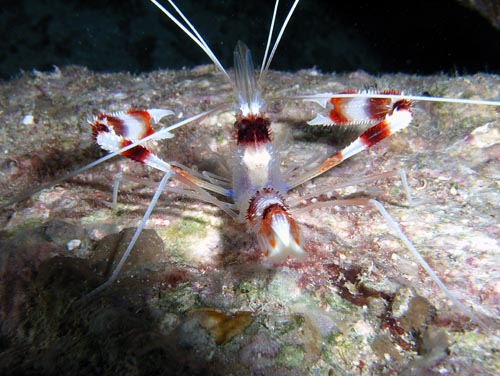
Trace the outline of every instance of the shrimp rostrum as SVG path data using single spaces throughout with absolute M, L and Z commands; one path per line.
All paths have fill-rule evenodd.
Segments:
M 318 275 L 339 274 L 331 279 L 343 297 L 349 296 L 357 304 L 368 306 L 368 299 L 353 299 L 354 294 L 346 288 L 346 283 L 361 284 L 362 276 L 349 280 L 348 273 L 337 265 L 333 266 L 335 235 L 316 242 L 314 231 L 323 228 L 314 217 L 333 210 L 339 216 L 360 212 L 381 223 L 377 229 L 394 234 L 401 254 L 412 255 L 413 261 L 400 261 L 406 268 L 416 262 L 461 314 L 486 331 L 491 330 L 493 319 L 483 312 L 479 314 L 462 302 L 446 285 L 406 234 L 381 201 L 355 193 L 339 199 L 337 193 L 350 186 L 371 186 L 388 179 L 403 191 L 404 201 L 395 210 L 412 211 L 414 206 L 427 206 L 426 198 L 422 196 L 425 186 L 419 188 L 419 202 L 414 202 L 406 172 L 400 168 L 387 172 L 374 171 L 368 168 L 366 176 L 361 176 L 357 170 L 347 182 L 334 181 L 334 173 L 338 168 L 344 176 L 349 167 L 341 168 L 346 160 L 366 154 L 366 150 L 381 147 L 390 136 L 412 127 L 421 110 L 416 104 L 447 106 L 498 108 L 499 102 L 480 100 L 408 95 L 392 88 L 360 91 L 347 87 L 348 83 L 337 86 L 326 84 L 320 90 L 339 86 L 338 93 L 329 92 L 300 94 L 286 90 L 285 100 L 299 107 L 303 117 L 313 114 L 307 119 L 300 119 L 300 127 L 344 130 L 359 131 L 350 142 L 333 152 L 328 147 L 325 155 L 306 160 L 301 167 L 284 169 L 283 152 L 274 142 L 275 132 L 264 89 L 266 75 L 272 75 L 268 70 L 284 31 L 299 1 L 294 1 L 273 43 L 272 38 L 278 5 L 276 1 L 267 45 L 260 71 L 256 73 L 250 51 L 244 43 L 238 42 L 234 51 L 234 73 L 227 71 L 189 20 L 171 0 L 171 11 L 155 0 L 150 1 L 204 51 L 233 89 L 236 104 L 220 105 L 155 131 L 151 125 L 174 118 L 172 109 L 131 109 L 94 115 L 89 121 L 94 141 L 109 154 L 76 172 L 82 172 L 115 156 L 120 155 L 159 171 L 163 174 L 146 211 L 119 261 L 106 282 L 83 297 L 81 303 L 89 302 L 120 278 L 120 273 L 144 229 L 162 194 L 187 197 L 213 205 L 242 226 L 252 238 L 252 261 L 264 266 L 263 270 L 292 269 L 297 271 L 297 286 L 322 286 L 306 273 L 300 276 L 305 265 L 317 264 Z M 147 145 L 157 141 L 167 146 L 177 138 L 176 131 L 192 126 L 207 127 L 199 123 L 219 113 L 228 113 L 229 109 L 235 111 L 230 140 L 230 154 L 225 163 L 229 171 L 228 176 L 192 169 L 177 161 L 164 158 Z M 116 178 L 113 201 L 116 208 L 118 185 L 134 177 L 121 176 Z M 396 336 L 400 328 L 391 317 L 387 329 Z M 318 314 L 294 303 L 297 312 L 314 316 Z M 345 232 L 362 230 L 338 228 Z M 385 296 L 386 292 L 375 294 L 371 297 Z M 333 254 L 325 257 L 325 249 Z M 407 257 L 399 255 L 394 260 Z M 333 235 L 337 228 L 330 228 Z

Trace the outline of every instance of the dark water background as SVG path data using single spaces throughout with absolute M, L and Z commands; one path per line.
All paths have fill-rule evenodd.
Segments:
M 389 0 L 384 2 L 366 1 L 305 1 L 300 3 L 272 65 L 274 69 L 292 70 L 315 67 L 325 72 L 363 69 L 371 73 L 398 72 L 427 74 L 439 72 L 458 74 L 500 71 L 500 32 L 474 11 L 466 8 L 451 0 L 407 2 Z M 178 31 L 166 17 L 147 0 L 3 0 L 0 12 L 0 78 L 8 78 L 24 70 L 53 70 L 52 66 L 83 65 L 98 71 L 126 71 L 137 73 L 162 68 L 190 67 L 210 62 L 196 46 Z M 232 51 L 239 38 L 250 46 L 258 66 L 262 57 L 274 1 L 213 0 L 209 1 L 179 1 L 179 5 L 197 27 L 226 67 L 232 67 Z M 291 2 L 282 1 L 280 15 L 284 15 Z

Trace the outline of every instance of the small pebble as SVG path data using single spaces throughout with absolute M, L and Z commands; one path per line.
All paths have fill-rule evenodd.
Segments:
M 71 251 L 75 249 L 80 247 L 81 244 L 81 240 L 77 239 L 72 239 L 74 240 L 70 240 L 66 245 L 66 249 L 69 251 Z

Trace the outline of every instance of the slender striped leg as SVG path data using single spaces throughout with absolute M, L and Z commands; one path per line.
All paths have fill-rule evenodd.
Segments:
M 388 226 L 407 248 L 422 267 L 450 300 L 459 310 L 476 323 L 485 331 L 489 331 L 488 325 L 460 301 L 446 286 L 403 232 L 400 227 L 390 215 L 381 203 L 373 199 L 363 198 L 357 198 L 355 199 L 333 200 L 313 203 L 301 208 L 294 209 L 291 211 L 293 215 L 315 209 L 326 208 L 330 208 L 342 206 L 368 206 L 376 209 L 382 215 Z
M 405 99 L 401 99 L 394 101 L 390 99 L 380 99 L 370 100 L 367 98 L 332 98 L 330 102 L 335 102 L 334 107 L 329 116 L 329 124 L 368 124 L 378 121 L 377 123 L 366 130 L 355 140 L 349 145 L 338 153 L 334 154 L 329 157 L 317 167 L 301 176 L 290 182 L 289 188 L 292 189 L 324 173 L 334 167 L 340 164 L 345 160 L 367 149 L 393 134 L 407 127 L 410 123 L 412 119 L 411 102 Z M 320 115 L 312 120 L 310 124 L 320 124 L 325 121 L 326 117 Z M 358 102 L 362 100 L 363 106 Z M 338 123 L 333 123 L 335 118 Z

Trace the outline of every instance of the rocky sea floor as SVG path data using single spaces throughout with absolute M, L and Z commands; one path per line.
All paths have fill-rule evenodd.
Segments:
M 171 193 L 164 193 L 117 283 L 84 306 L 76 301 L 105 280 L 146 209 L 160 175 L 119 157 L 3 208 L 0 218 L 3 229 L 0 235 L 0 373 L 4 375 L 81 375 L 114 374 L 126 375 L 179 374 L 325 375 L 426 374 L 493 375 L 499 373 L 500 237 L 499 214 L 500 190 L 500 124 L 498 107 L 416 103 L 411 127 L 290 193 L 289 202 L 298 204 L 310 192 L 324 193 L 319 199 L 347 197 L 371 197 L 380 200 L 446 285 L 490 327 L 486 332 L 453 307 L 374 210 L 356 208 L 315 210 L 297 215 L 310 256 L 303 262 L 292 261 L 273 267 L 267 265 L 254 238 L 216 207 Z M 232 101 L 231 88 L 211 67 L 203 66 L 193 70 L 163 71 L 137 76 L 125 74 L 97 74 L 75 66 L 48 73 L 25 74 L 16 79 L 0 83 L 0 191 L 4 204 L 103 155 L 91 140 L 87 119 L 97 113 L 139 108 L 168 108 L 181 119 Z M 264 89 L 269 97 L 267 112 L 274 122 L 273 134 L 281 150 L 283 171 L 299 171 L 312 160 L 318 160 L 348 143 L 360 130 L 313 128 L 305 124 L 319 108 L 288 98 L 294 95 L 355 89 L 399 89 L 411 94 L 499 100 L 500 76 L 478 75 L 464 77 L 388 75 L 374 77 L 361 72 L 342 75 L 325 75 L 310 70 L 293 73 L 269 72 Z M 234 116 L 230 108 L 175 131 L 174 139 L 159 142 L 152 147 L 166 159 L 221 175 L 226 173 Z M 418 206 L 408 207 L 398 178 L 333 190 L 334 185 L 372 174 L 404 168 Z M 120 171 L 144 180 L 144 184 L 128 182 L 120 189 L 118 209 L 110 209 L 113 176 Z

